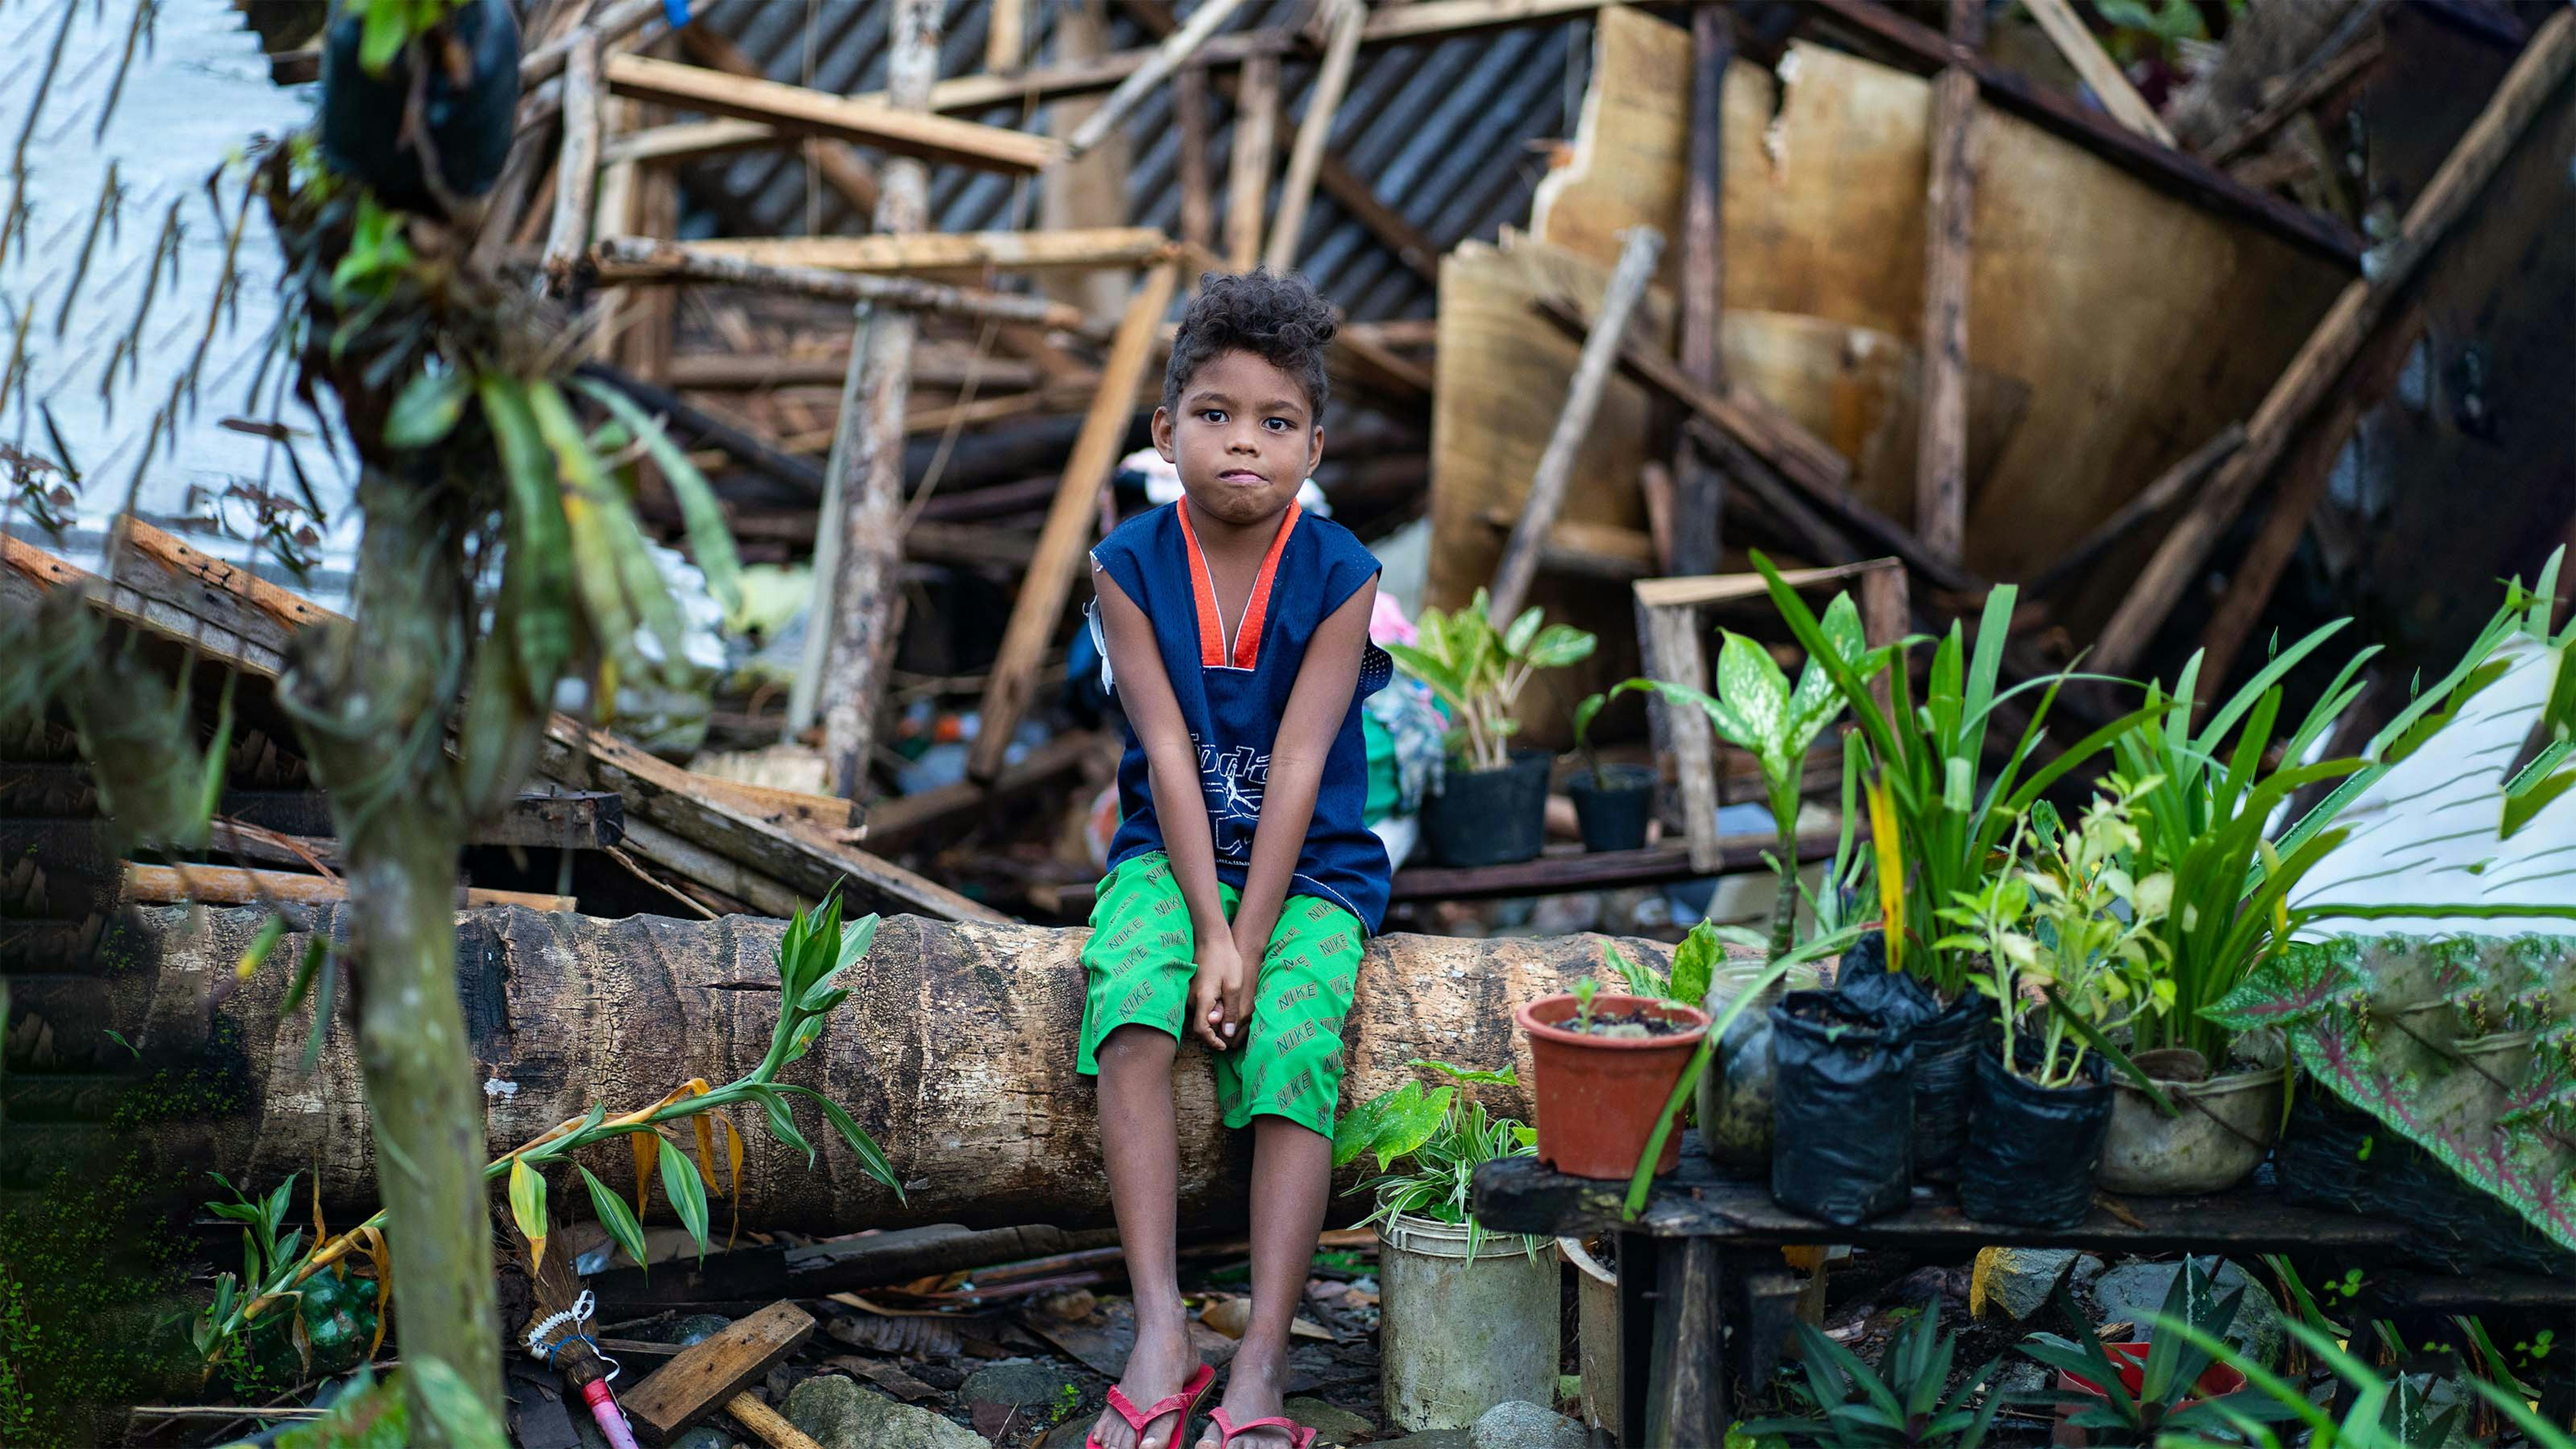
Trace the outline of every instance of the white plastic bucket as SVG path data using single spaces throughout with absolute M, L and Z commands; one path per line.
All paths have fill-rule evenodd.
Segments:
M 1400 1214 L 1380 1227 L 1382 1397 L 1387 1414 L 1398 1426 L 1414 1431 L 1469 1427 L 1494 1405 L 1515 1400 L 1550 1406 L 1555 1402 L 1560 1350 L 1559 1261 L 1548 1239 L 1483 1232 L 1470 1258 L 1467 1228 Z

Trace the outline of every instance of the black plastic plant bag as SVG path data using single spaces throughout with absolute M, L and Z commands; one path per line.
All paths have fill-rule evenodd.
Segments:
M 1882 934 L 1872 931 L 1843 956 L 1836 976 L 1844 998 L 1906 1027 L 1914 1046 L 1912 1130 L 1914 1174 L 1927 1181 L 1956 1181 L 1957 1161 L 1966 1141 L 1973 1056 L 1997 1035 L 1991 1000 L 1971 987 L 1945 1008 L 1926 984 L 1911 975 L 1886 970 Z
M 1976 1053 L 1967 1141 L 1958 1161 L 1960 1202 L 1969 1217 L 1982 1221 L 2061 1230 L 2081 1224 L 2090 1210 L 2093 1180 L 2113 1107 L 2102 1056 L 2088 1053 L 2075 1084 L 2044 1089 L 2029 1079 L 2006 1071 L 1999 1051 Z
M 1854 1226 L 1902 1207 L 1909 1195 L 1912 1047 L 1911 1035 L 1879 1013 L 1860 1009 L 1835 991 L 1800 991 L 1787 994 L 1770 1012 L 1776 1085 L 1771 1176 L 1773 1197 L 1786 1209 L 1838 1226 Z

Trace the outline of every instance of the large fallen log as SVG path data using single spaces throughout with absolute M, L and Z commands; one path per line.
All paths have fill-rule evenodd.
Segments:
M 843 981 L 854 989 L 810 1054 L 783 1073 L 843 1103 L 880 1144 L 907 1186 L 907 1203 L 875 1183 L 820 1119 L 803 1123 L 822 1154 L 811 1168 L 750 1119 L 741 1211 L 743 1223 L 822 1232 L 926 1223 L 1095 1225 L 1109 1220 L 1091 1087 L 1074 1069 L 1082 1002 L 1081 930 L 947 923 L 906 915 L 885 920 L 866 959 Z M 601 1100 L 618 1110 L 651 1102 L 693 1076 L 721 1084 L 753 1068 L 767 1047 L 776 1011 L 774 954 L 783 923 L 749 916 L 693 923 L 644 916 L 619 922 L 509 908 L 465 913 L 459 924 L 458 982 L 484 1083 L 486 1137 L 497 1155 Z M 187 1128 L 170 1168 L 207 1167 L 264 1187 L 294 1172 L 317 1171 L 332 1221 L 376 1198 L 376 1175 L 350 1033 L 335 1029 L 312 1075 L 299 1072 L 311 1010 L 278 1011 L 303 942 L 290 935 L 253 980 L 223 993 L 261 912 L 171 908 L 129 911 L 97 954 L 121 966 L 102 978 L 48 978 L 42 1004 L 59 1041 L 121 1032 L 154 1068 L 207 1076 L 213 1097 L 243 1104 L 236 1119 Z M 1346 1034 L 1345 1108 L 1414 1076 L 1413 1058 L 1529 1069 L 1510 1012 L 1519 1003 L 1605 970 L 1604 936 L 1476 940 L 1389 934 L 1369 944 Z M 1184 1221 L 1240 1211 L 1246 1201 L 1249 1137 L 1219 1127 L 1208 1058 L 1188 1046 L 1177 1070 Z M 1526 1118 L 1525 1094 L 1513 1087 L 1475 1088 L 1491 1109 Z M 612 1185 L 633 1181 L 621 1146 L 586 1164 Z M 1661 965 L 1667 950 L 1653 942 L 1622 941 L 1630 957 Z M 332 911 L 315 911 L 315 929 L 331 930 Z

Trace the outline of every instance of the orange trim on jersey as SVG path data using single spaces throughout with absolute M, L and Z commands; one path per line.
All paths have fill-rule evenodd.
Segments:
M 1190 520 L 1186 499 L 1174 504 L 1188 547 L 1186 560 L 1191 573 L 1202 668 L 1256 669 L 1261 638 L 1276 568 L 1303 509 L 1292 501 L 1261 564 L 1242 619 L 1238 620 L 1232 640 L 1227 639 L 1210 571 Z

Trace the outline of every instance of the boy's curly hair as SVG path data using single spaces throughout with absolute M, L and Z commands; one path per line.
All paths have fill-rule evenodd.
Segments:
M 1339 328 L 1333 309 L 1304 277 L 1262 269 L 1238 275 L 1203 274 L 1199 292 L 1184 312 L 1170 353 L 1162 399 L 1164 408 L 1176 411 L 1184 388 L 1199 369 L 1226 352 L 1247 351 L 1298 378 L 1305 389 L 1314 423 L 1321 423 L 1329 393 L 1324 355 Z

